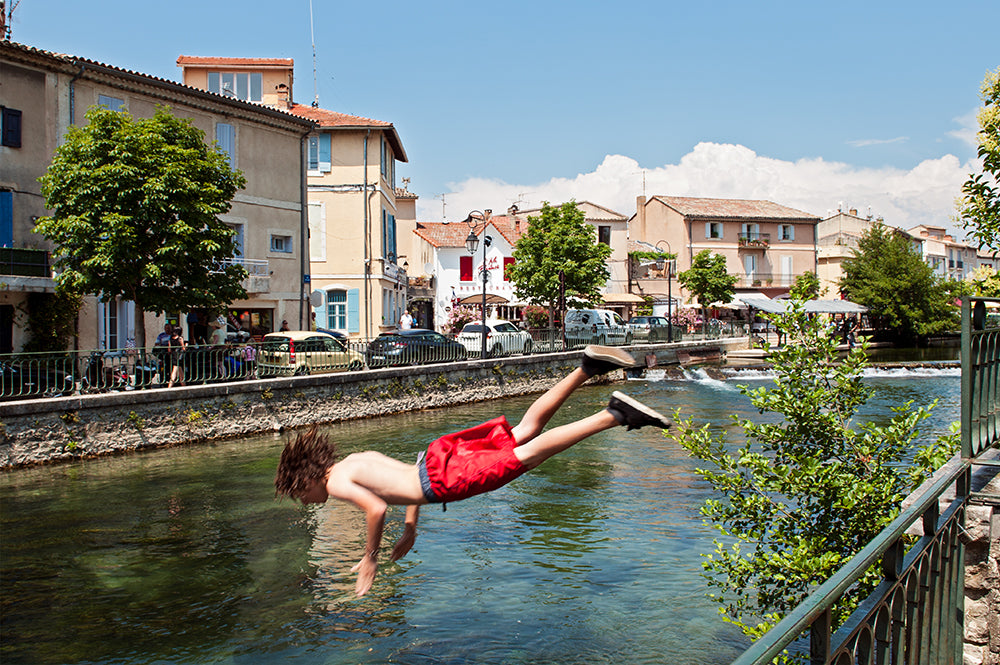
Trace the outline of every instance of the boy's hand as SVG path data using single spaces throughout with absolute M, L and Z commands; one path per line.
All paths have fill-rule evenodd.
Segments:
M 365 595 L 371 588 L 377 569 L 377 563 L 376 554 L 366 554 L 351 570 L 351 572 L 358 572 L 358 577 L 356 583 L 356 593 L 359 597 Z
M 415 542 L 416 530 L 414 526 L 407 524 L 404 528 L 404 532 L 395 544 L 391 553 L 390 560 L 395 561 L 406 555 L 410 550 Z

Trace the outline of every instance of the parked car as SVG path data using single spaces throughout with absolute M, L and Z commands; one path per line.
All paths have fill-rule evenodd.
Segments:
M 468 357 L 466 348 L 459 342 L 434 331 L 423 329 L 412 329 L 381 334 L 370 343 L 366 351 L 366 358 L 369 368 L 464 360 Z
M 486 325 L 486 349 L 487 357 L 494 357 L 515 354 L 530 353 L 532 348 L 532 338 L 528 332 L 520 329 L 509 321 L 497 320 L 487 320 Z M 482 335 L 483 327 L 482 323 L 468 323 L 463 328 L 457 339 L 465 348 L 469 355 L 479 355 L 482 350 Z
M 260 351 L 256 359 L 258 375 L 262 378 L 272 376 L 302 375 L 351 370 L 361 370 L 364 366 L 364 355 L 348 348 L 345 340 L 324 332 L 314 331 L 286 331 L 266 334 L 263 339 Z
M 568 346 L 576 346 L 590 344 L 615 345 L 627 345 L 632 343 L 633 335 L 624 321 L 618 314 L 610 310 L 602 309 L 569 309 L 565 318 L 565 333 Z
M 658 316 L 635 316 L 628 322 L 628 326 L 632 334 L 635 341 L 646 341 L 651 343 L 663 341 L 670 341 L 669 337 L 671 330 L 667 318 Z

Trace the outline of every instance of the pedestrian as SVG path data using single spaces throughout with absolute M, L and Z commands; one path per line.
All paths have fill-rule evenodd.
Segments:
M 286 445 L 280 458 L 275 481 L 277 494 L 299 500 L 304 504 L 325 502 L 329 497 L 352 503 L 365 513 L 367 524 L 365 554 L 350 571 L 359 573 L 354 591 L 360 596 L 368 592 L 374 579 L 388 505 L 407 505 L 404 531 L 390 553 L 392 562 L 404 556 L 414 544 L 420 506 L 431 502 L 444 504 L 498 489 L 556 454 L 597 433 L 621 425 L 629 430 L 651 425 L 666 430 L 671 424 L 667 418 L 618 391 L 613 393 L 606 408 L 580 420 L 542 432 L 544 427 L 569 396 L 592 376 L 636 365 L 633 357 L 622 349 L 592 345 L 585 348 L 582 364 L 536 400 L 513 428 L 502 415 L 475 427 L 435 439 L 414 464 L 408 464 L 374 451 L 353 453 L 337 461 L 335 446 L 313 428 Z
M 402 330 L 410 330 L 413 325 L 413 318 L 408 310 L 404 310 L 399 322 L 399 328 Z

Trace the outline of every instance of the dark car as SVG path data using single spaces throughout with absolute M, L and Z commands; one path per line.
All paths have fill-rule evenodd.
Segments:
M 423 329 L 411 329 L 390 333 L 383 333 L 370 343 L 366 351 L 366 358 L 369 368 L 465 360 L 468 353 L 462 344 L 434 331 Z

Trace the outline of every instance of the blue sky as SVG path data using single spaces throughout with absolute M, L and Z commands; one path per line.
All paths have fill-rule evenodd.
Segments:
M 905 228 L 921 223 L 948 225 L 962 181 L 976 165 L 974 135 L 980 85 L 986 72 L 1000 66 L 1000 2 L 713 2 L 634 1 L 630 2 L 415 2 L 341 3 L 313 0 L 318 96 L 322 107 L 394 123 L 411 161 L 397 169 L 419 196 L 418 216 L 426 220 L 461 219 L 472 209 L 536 206 L 540 201 L 588 200 L 631 215 L 638 194 L 665 195 L 764 198 L 823 216 L 843 203 Z M 177 80 L 177 55 L 295 58 L 295 101 L 309 104 L 314 96 L 309 0 L 225 2 L 178 0 L 168 3 L 61 0 L 19 0 L 11 27 L 14 41 Z

